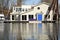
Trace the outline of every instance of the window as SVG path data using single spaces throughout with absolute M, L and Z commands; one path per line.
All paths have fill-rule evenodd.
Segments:
M 14 20 L 14 15 L 12 15 L 12 20 Z
M 50 15 L 47 17 L 50 18 Z
M 15 6 L 14 9 L 15 11 Z
M 22 15 L 22 20 L 27 20 L 27 16 L 26 15 Z
M 53 20 L 57 20 L 57 15 L 55 13 L 53 16 Z
M 40 8 L 41 7 L 36 8 L 39 10 Z
M 24 11 L 24 9 L 21 10 Z
M 16 8 L 16 12 L 21 11 L 23 9 L 19 8 Z
M 32 20 L 33 19 L 33 15 L 29 15 L 29 20 Z
M 19 11 L 21 11 L 21 8 L 19 8 Z
M 44 15 L 46 16 L 44 17 L 49 19 L 50 17 L 50 15 Z
M 27 12 L 27 9 L 26 10 Z
M 47 16 L 46 14 L 44 18 L 47 18 Z
M 18 8 L 16 8 L 16 12 L 19 11 Z

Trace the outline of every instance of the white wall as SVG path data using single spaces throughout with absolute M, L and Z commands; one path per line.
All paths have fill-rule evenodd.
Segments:
M 35 12 L 41 12 L 41 11 L 45 14 L 47 10 L 49 5 L 43 4 L 39 4 L 41 5 L 36 6 L 34 9 Z M 40 10 L 36 9 L 39 7 L 40 7 Z M 37 10 L 38 10 L 39 11 L 37 11 Z

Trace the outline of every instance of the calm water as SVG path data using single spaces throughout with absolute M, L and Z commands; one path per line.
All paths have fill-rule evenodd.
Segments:
M 59 37 L 60 39 L 60 31 L 59 32 L 59 34 L 57 30 L 59 30 L 60 30 L 58 23 L 4 23 L 0 22 L 0 40 L 56 40 L 60 40 Z M 58 37 L 56 36 L 59 35 Z M 58 38 L 59 39 L 57 39 L 57 38 Z

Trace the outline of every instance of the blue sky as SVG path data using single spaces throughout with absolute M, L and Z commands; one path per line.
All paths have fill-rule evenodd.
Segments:
M 35 4 L 35 5 L 41 2 L 41 0 L 27 0 L 23 3 L 26 4 L 30 5 Z M 58 0 L 58 1 L 60 5 L 60 0 Z
M 41 2 L 41 0 L 27 0 L 23 3 L 26 4 L 30 5 L 35 4 L 35 5 Z M 60 0 L 58 0 L 58 1 L 60 5 Z
M 59 4 L 60 4 L 60 0 L 59 0 Z
M 35 5 L 41 2 L 41 0 L 27 0 L 23 2 L 23 4 L 30 5 L 36 4 Z

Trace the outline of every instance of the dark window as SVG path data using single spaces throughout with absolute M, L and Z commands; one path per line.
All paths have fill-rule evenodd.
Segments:
M 18 8 L 16 8 L 16 12 L 19 11 Z
M 19 11 L 23 10 L 20 8 L 16 8 L 16 12 Z
M 32 20 L 33 19 L 33 15 L 29 15 L 29 20 Z
M 27 16 L 26 15 L 22 15 L 22 20 L 26 20 L 27 18 Z
M 40 8 L 41 7 L 36 8 L 39 10 Z
M 24 9 L 21 10 L 24 11 Z
M 21 11 L 21 8 L 19 8 L 19 11 Z
M 12 20 L 14 20 L 14 15 L 12 15 Z
M 55 14 L 54 13 L 53 20 L 57 20 L 57 15 Z
M 47 16 L 46 14 L 44 18 L 47 18 Z
M 47 17 L 50 18 L 50 15 Z
M 27 9 L 26 10 L 27 12 Z

